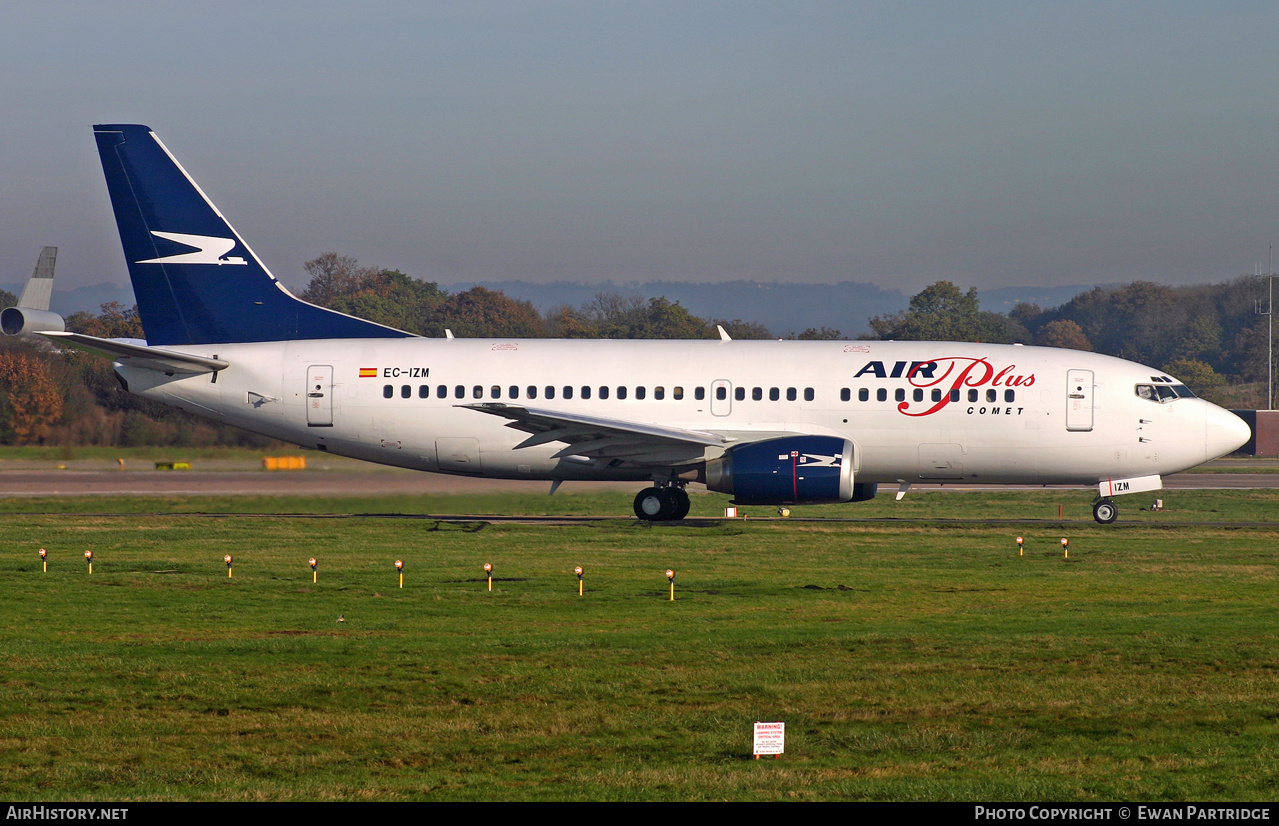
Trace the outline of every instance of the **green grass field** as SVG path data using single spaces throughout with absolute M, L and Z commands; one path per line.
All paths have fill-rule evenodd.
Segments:
M 343 513 L 628 512 L 629 496 L 585 494 L 526 502 L 493 496 L 411 503 L 226 497 L 213 501 L 68 499 L 4 503 L 0 605 L 0 796 L 12 800 L 1273 800 L 1279 711 L 1276 496 L 1271 492 L 1163 492 L 1169 511 L 1150 514 L 1125 501 L 1124 522 L 1106 529 L 1092 524 L 1085 493 L 924 494 L 839 508 L 796 508 L 796 515 L 865 516 L 870 521 L 830 523 L 755 519 L 671 527 L 622 520 L 578 525 L 455 524 L 420 518 L 274 517 L 256 512 Z M 777 720 L 787 723 L 786 755 L 781 760 L 751 760 L 751 723 Z M 698 513 L 719 513 L 723 497 L 694 497 Z M 996 524 L 940 521 L 995 518 L 1050 521 Z M 573 566 L 585 566 L 586 595 L 578 598 Z M 668 600 L 667 567 L 676 569 L 676 602 Z M 484 562 L 496 565 L 494 591 L 486 589 Z M 396 558 L 405 560 L 405 588 L 396 587 Z M 50 571 L 42 574 L 37 548 L 50 550 Z M 1017 534 L 1027 537 L 1026 556 L 1016 556 Z M 234 578 L 228 578 L 223 554 L 235 557 Z M 317 584 L 305 560 L 319 557 Z M 95 554 L 92 577 L 82 554 Z

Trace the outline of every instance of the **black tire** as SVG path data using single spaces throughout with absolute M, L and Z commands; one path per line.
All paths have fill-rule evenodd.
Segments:
M 643 490 L 636 495 L 634 502 L 634 512 L 639 519 L 646 521 L 660 521 L 669 519 L 673 504 L 670 498 L 663 489 L 652 487 Z
M 1108 499 L 1103 499 L 1094 503 L 1093 509 L 1094 519 L 1100 524 L 1110 524 L 1116 521 L 1118 514 L 1118 509 L 1114 502 Z
M 688 515 L 691 505 L 689 497 L 685 490 L 681 488 L 670 489 L 675 502 L 675 507 L 674 511 L 670 517 L 671 520 L 680 520 L 684 518 Z

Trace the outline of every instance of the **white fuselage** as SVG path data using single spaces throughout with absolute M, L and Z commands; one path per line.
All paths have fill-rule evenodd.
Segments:
M 594 479 L 647 480 L 655 476 L 651 464 L 555 456 L 565 445 L 552 443 L 514 449 L 529 436 L 498 418 L 461 405 L 498 403 L 749 438 L 751 432 L 833 435 L 852 441 L 855 479 L 860 482 L 944 482 L 1076 484 L 1178 472 L 1235 449 L 1247 436 L 1247 427 L 1234 415 L 1198 398 L 1153 399 L 1138 387 L 1174 383 L 1157 370 L 1108 356 L 1049 348 L 929 342 L 741 341 L 487 340 L 409 338 L 321 340 L 180 347 L 182 352 L 222 359 L 231 365 L 215 374 L 173 375 L 127 366 L 116 367 L 133 392 L 245 429 L 335 454 L 426 471 L 518 479 Z M 715 459 L 725 448 L 706 446 L 700 459 Z

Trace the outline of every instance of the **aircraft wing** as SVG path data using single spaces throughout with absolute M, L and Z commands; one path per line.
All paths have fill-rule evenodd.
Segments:
M 640 465 L 667 465 L 697 462 L 703 460 L 706 447 L 722 447 L 731 439 L 712 433 L 601 417 L 587 416 L 544 409 L 497 403 L 481 403 L 458 406 L 508 419 L 507 427 L 533 434 L 514 448 L 519 449 L 552 442 L 562 442 L 566 444 L 554 457 L 584 456 L 595 459 L 618 459 Z
M 228 367 L 229 363 L 223 360 L 182 353 L 160 348 L 68 332 L 41 331 L 40 335 L 46 336 L 54 341 L 126 364 L 155 370 L 170 374 L 180 373 L 193 374 L 214 372 Z

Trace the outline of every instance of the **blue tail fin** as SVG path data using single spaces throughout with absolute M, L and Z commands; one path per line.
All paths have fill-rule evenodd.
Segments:
M 408 333 L 309 304 L 293 296 L 274 278 L 151 130 L 143 125 L 96 125 L 94 131 L 143 327 L 150 345 L 174 345 L 332 338 L 407 337 Z

